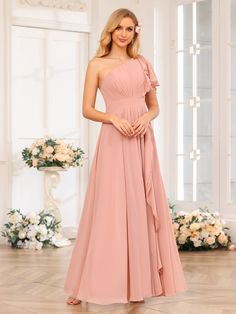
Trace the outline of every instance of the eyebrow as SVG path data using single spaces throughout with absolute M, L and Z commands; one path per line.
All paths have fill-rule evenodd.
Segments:
M 132 27 L 134 27 L 134 25 L 130 25 L 132 26 L 127 26 L 127 28 Z M 123 26 L 119 24 L 118 26 L 124 27 Z

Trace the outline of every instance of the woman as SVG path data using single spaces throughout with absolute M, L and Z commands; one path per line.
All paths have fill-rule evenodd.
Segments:
M 82 301 L 93 302 L 99 304 L 138 302 L 144 302 L 145 297 L 164 295 L 175 295 L 177 291 L 186 291 L 186 286 L 173 231 L 172 223 L 162 181 L 151 121 L 159 115 L 159 108 L 155 90 L 159 84 L 151 65 L 143 56 L 138 54 L 140 26 L 136 17 L 132 12 L 126 9 L 118 9 L 112 13 L 101 35 L 100 46 L 95 57 L 89 62 L 86 75 L 83 102 L 83 116 L 94 121 L 102 122 L 101 128 L 89 177 L 88 185 L 76 241 L 68 270 L 65 286 L 65 291 L 69 296 L 67 304 L 78 304 Z M 106 104 L 106 112 L 102 112 L 95 109 L 96 92 L 99 87 Z

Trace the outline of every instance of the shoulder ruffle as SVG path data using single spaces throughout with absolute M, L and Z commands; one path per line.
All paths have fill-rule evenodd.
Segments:
M 146 92 L 151 91 L 149 90 L 156 88 L 154 87 L 160 86 L 160 84 L 158 80 L 151 64 L 144 56 L 140 55 L 138 57 L 142 65 L 144 72 L 146 80 L 145 88 Z

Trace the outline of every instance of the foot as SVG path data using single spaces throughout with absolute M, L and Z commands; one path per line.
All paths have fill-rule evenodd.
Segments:
M 139 300 L 141 301 L 130 301 L 130 303 L 144 303 L 144 300 Z
M 81 303 L 81 300 L 75 299 L 77 298 L 69 297 L 67 300 L 67 304 L 71 304 L 69 305 L 73 304 L 71 305 L 76 305 Z

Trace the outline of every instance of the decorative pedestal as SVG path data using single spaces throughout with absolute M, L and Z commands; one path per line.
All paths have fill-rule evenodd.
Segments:
M 61 222 L 62 218 L 60 210 L 58 205 L 58 201 L 53 194 L 53 190 L 55 190 L 60 182 L 61 177 L 60 176 L 59 171 L 66 171 L 66 169 L 59 167 L 42 167 L 38 169 L 40 170 L 38 171 L 44 171 L 45 175 L 44 177 L 45 189 L 45 208 L 55 216 L 56 220 Z M 71 241 L 66 238 L 61 234 L 61 230 L 59 230 L 59 232 L 56 236 L 57 240 L 56 238 L 55 245 L 58 247 L 62 247 L 67 246 L 71 244 Z

